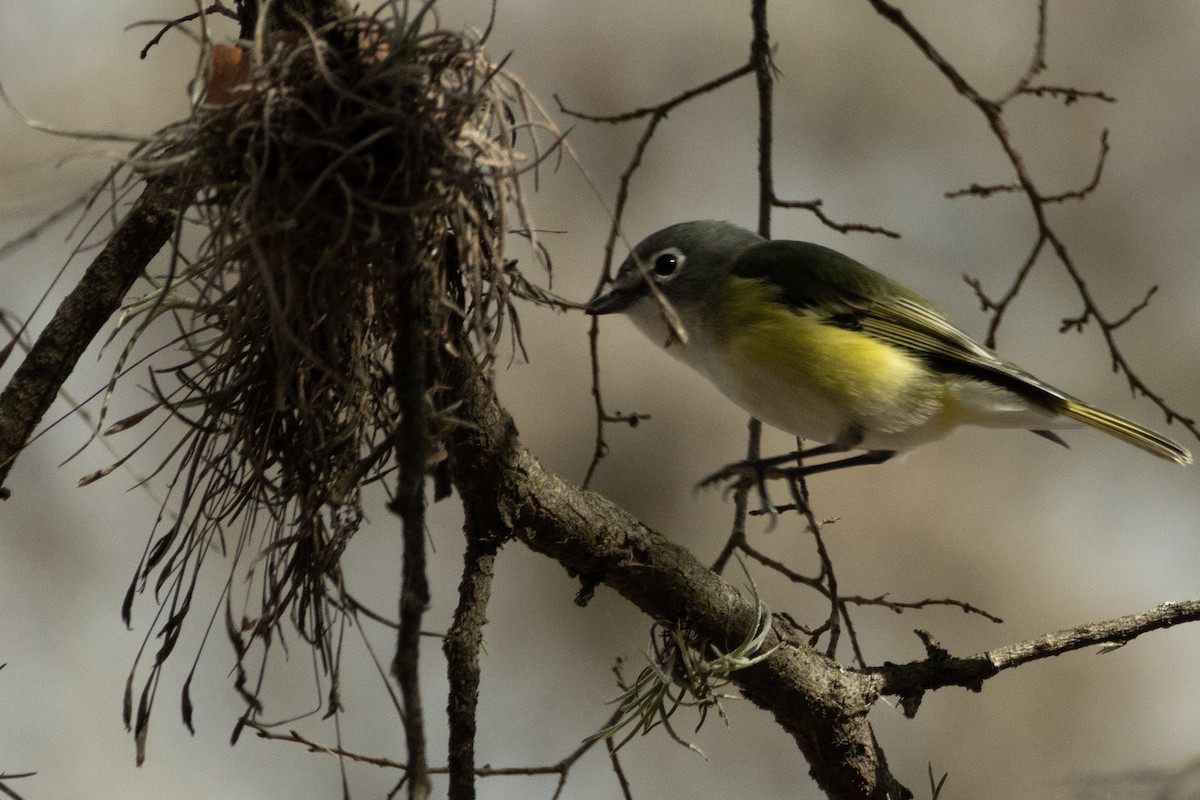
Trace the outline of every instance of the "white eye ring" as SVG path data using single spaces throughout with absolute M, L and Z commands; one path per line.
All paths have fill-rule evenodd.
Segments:
M 650 260 L 648 267 L 653 276 L 659 280 L 669 279 L 679 272 L 685 261 L 685 255 L 677 248 L 669 248 L 654 255 Z

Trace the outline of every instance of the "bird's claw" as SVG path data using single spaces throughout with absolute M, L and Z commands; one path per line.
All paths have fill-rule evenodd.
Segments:
M 723 492 L 726 498 L 730 492 L 753 485 L 757 491 L 760 503 L 759 508 L 748 512 L 753 516 L 769 516 L 772 529 L 781 512 L 794 509 L 799 511 L 808 508 L 803 500 L 799 486 L 800 475 L 797 470 L 779 468 L 761 461 L 746 460 L 730 464 L 702 479 L 696 488 L 707 488 L 716 484 L 730 481 Z M 772 502 L 766 484 L 767 478 L 782 477 L 787 481 L 794 503 L 779 507 Z

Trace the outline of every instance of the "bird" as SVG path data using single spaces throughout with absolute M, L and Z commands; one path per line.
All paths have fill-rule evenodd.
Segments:
M 765 513 L 777 513 L 766 492 L 765 479 L 786 464 L 796 465 L 785 472 L 798 505 L 797 478 L 856 465 L 883 463 L 899 453 L 938 440 L 963 425 L 1027 430 L 1066 447 L 1056 430 L 1090 426 L 1166 460 L 1185 466 L 1193 461 L 1187 449 L 1161 434 L 1083 401 L 1039 379 L 972 339 L 920 294 L 841 253 L 813 242 L 768 239 L 727 221 L 703 220 L 674 224 L 645 237 L 622 263 L 610 285 L 583 306 L 589 315 L 625 314 L 644 334 L 701 375 L 750 415 L 795 437 L 823 444 L 778 456 L 735 462 L 700 482 L 705 485 L 739 476 L 754 477 Z M 838 459 L 804 464 L 806 459 L 838 455 Z

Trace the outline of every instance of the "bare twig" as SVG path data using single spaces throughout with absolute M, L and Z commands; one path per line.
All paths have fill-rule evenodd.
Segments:
M 284 733 L 276 732 L 273 728 L 254 721 L 247 721 L 245 726 L 254 730 L 259 738 L 301 745 L 311 752 L 374 766 L 398 770 L 404 773 L 403 784 L 408 784 L 408 764 L 391 758 L 369 755 L 341 747 L 322 744 L 292 729 Z M 472 768 L 472 775 L 477 778 L 508 777 L 555 775 L 559 777 L 554 796 L 560 796 L 571 769 L 599 740 L 587 739 L 556 763 L 536 766 L 495 767 L 487 765 Z M 628 785 L 615 754 L 609 753 L 625 797 L 630 797 Z M 449 775 L 453 773 L 453 765 L 428 766 L 427 775 Z M 611 740 L 604 741 L 611 747 Z M 9 777 L 26 777 L 21 775 Z
M 961 686 L 977 691 L 982 687 L 983 681 L 1003 671 L 1034 661 L 1089 647 L 1101 645 L 1123 645 L 1146 633 L 1188 622 L 1200 621 L 1200 599 L 1160 605 L 1148 611 L 1059 631 L 964 658 L 951 657 L 943 651 L 936 652 L 924 661 L 870 668 L 869 673 L 879 676 L 881 693 L 914 701 L 909 714 L 909 705 L 904 706 L 909 716 L 914 714 L 922 693 L 947 686 Z
M 807 210 L 814 214 L 823 225 L 840 233 L 861 232 L 883 235 L 889 238 L 900 238 L 900 234 L 885 227 L 863 223 L 840 223 L 834 220 L 823 211 L 823 201 L 819 199 L 804 201 L 793 201 L 780 199 L 773 196 L 771 202 L 772 206 L 779 208 Z
M 597 290 L 609 280 L 616 241 L 621 236 L 621 224 L 633 177 L 640 166 L 645 152 L 659 124 L 666 119 L 671 110 L 690 100 L 713 91 L 749 73 L 752 65 L 746 64 L 725 74 L 684 92 L 657 105 L 621 114 L 606 116 L 588 115 L 566 108 L 556 94 L 555 99 L 563 113 L 594 122 L 616 123 L 649 117 L 646 127 L 638 141 L 629 162 L 619 179 L 612 224 L 604 247 L 604 265 L 597 286 Z M 643 414 L 614 414 L 606 411 L 601 395 L 599 357 L 599 320 L 594 318 L 589 329 L 589 346 L 592 368 L 592 395 L 596 410 L 596 433 L 592 457 L 586 471 L 583 486 L 589 486 L 595 472 L 608 449 L 604 433 L 606 425 L 614 423 L 636 425 L 648 416 Z
M 412 251 L 418 246 L 412 231 L 407 231 L 398 244 L 397 262 L 400 273 L 396 296 L 399 302 L 408 306 L 400 312 L 396 341 L 392 352 L 396 397 L 402 414 L 396 445 L 396 457 L 399 468 L 396 491 L 391 507 L 402 522 L 403 556 L 401 571 L 397 648 L 392 668 L 400 688 L 404 711 L 402 716 L 408 751 L 408 795 L 411 800 L 425 800 L 430 793 L 422 701 L 419 683 L 419 658 L 421 621 L 430 596 L 425 559 L 425 510 L 424 487 L 430 431 L 426 393 L 427 360 L 429 345 L 425 338 L 424 322 L 428 292 L 421 274 L 411 267 L 415 260 Z
M 1142 301 L 1132 307 L 1126 314 L 1119 318 L 1108 323 L 1110 328 L 1114 330 L 1130 321 L 1134 316 L 1147 308 L 1151 299 L 1159 288 L 1157 285 L 1152 285 L 1147 291 Z
M 978 615 L 994 623 L 1001 624 L 1004 620 L 997 616 L 966 602 L 950 598 L 934 599 L 929 598 L 918 601 L 898 601 L 890 600 L 885 594 L 873 597 L 857 596 L 841 596 L 840 601 L 844 604 L 851 604 L 861 606 L 876 606 L 889 609 L 898 614 L 902 613 L 906 610 L 918 610 L 933 606 L 946 606 L 960 608 L 964 613 Z
M 811 509 L 806 506 L 804 514 L 808 521 L 808 529 L 814 539 L 822 568 L 821 573 L 824 580 L 830 608 L 826 624 L 829 634 L 829 638 L 826 648 L 826 655 L 832 659 L 836 656 L 841 630 L 841 620 L 843 613 L 839 600 L 838 585 L 833 565 L 821 534 L 821 527 L 814 518 Z
M 661 120 L 674 108 L 694 98 L 712 91 L 749 73 L 751 69 L 750 64 L 745 64 L 723 75 L 685 91 L 668 100 L 655 105 L 613 115 L 593 115 L 567 108 L 558 96 L 554 94 L 554 99 L 558 104 L 560 111 L 574 117 L 593 122 L 616 124 L 649 116 Z
M 1081 188 L 1064 192 L 1056 195 L 1050 195 L 1040 198 L 1045 203 L 1057 203 L 1072 199 L 1082 200 L 1095 191 L 1100 182 L 1110 149 L 1109 140 L 1109 131 L 1105 128 L 1101 133 L 1100 151 L 1091 180 Z
M 748 515 L 748 502 L 749 492 L 745 489 L 733 492 L 734 508 L 732 530 L 723 547 L 710 568 L 716 573 L 721 575 L 736 550 L 740 550 L 757 559 L 767 557 L 756 552 L 751 552 L 746 535 L 746 522 Z M 750 434 L 749 446 L 757 448 L 761 430 L 761 423 L 752 418 L 749 420 Z
M 490 597 L 498 539 L 494 538 L 491 531 L 480 528 L 469 515 L 464 526 L 467 542 L 454 622 L 443 643 L 449 687 L 447 708 L 449 733 L 448 752 L 449 783 L 448 796 L 451 800 L 470 800 L 474 798 L 476 713 L 480 684 L 479 652 L 482 645 L 487 605 Z
M 1065 105 L 1070 105 L 1082 99 L 1092 99 L 1110 103 L 1117 102 L 1115 98 L 1101 91 L 1083 90 L 1072 87 L 1068 87 L 1045 85 L 1037 85 L 1020 88 L 1019 93 L 1039 97 L 1050 97 L 1061 99 Z
M 238 19 L 237 14 L 217 0 L 211 4 L 208 8 L 188 14 L 173 20 L 162 22 L 161 30 L 153 37 L 147 43 L 139 53 L 139 58 L 143 60 L 148 56 L 150 50 L 159 44 L 163 38 L 169 31 L 182 26 L 183 23 L 188 22 L 213 14 L 220 14 L 234 20 Z
M 1106 128 L 1101 134 L 1101 149 L 1095 165 L 1093 175 L 1089 182 L 1082 187 L 1057 194 L 1041 196 L 1039 201 L 1047 204 L 1064 202 L 1068 200 L 1082 200 L 1095 191 L 1099 184 L 1111 148 L 1109 142 L 1109 133 Z M 971 196 L 982 198 L 987 198 L 994 194 L 1023 192 L 1024 188 L 1017 184 L 999 184 L 983 185 L 973 183 L 965 188 L 945 192 L 944 196 L 949 199 Z
M 1145 397 L 1160 409 L 1168 424 L 1178 421 L 1199 440 L 1200 431 L 1194 419 L 1183 415 L 1163 397 L 1154 391 L 1136 374 L 1116 342 L 1116 327 L 1099 308 L 1083 276 L 1058 233 L 1052 228 L 1046 216 L 1045 204 L 1090 193 L 1098 181 L 1108 149 L 1107 136 L 1102 137 L 1102 148 L 1093 181 L 1078 192 L 1047 196 L 1037 189 L 1010 137 L 1003 120 L 1004 104 L 1024 90 L 1044 64 L 1046 1 L 1039 3 L 1039 26 L 1033 66 L 1014 91 L 997 101 L 985 98 L 950 64 L 900 10 L 884 0 L 868 0 L 877 12 L 902 31 L 925 56 L 939 69 L 956 91 L 970 102 L 984 115 L 995 138 L 1013 168 L 1020 191 L 1026 196 L 1037 227 L 1037 237 L 1025 265 L 1018 273 L 1005 298 L 992 306 L 995 315 L 989 329 L 988 344 L 992 344 L 999 318 L 1026 278 L 1039 252 L 1047 243 L 1074 284 L 1085 311 L 1071 327 L 1081 328 L 1086 320 L 1094 320 L 1106 345 L 1114 371 L 1124 374 L 1131 391 Z M 1094 96 L 1107 101 L 1107 95 L 1075 91 L 1067 100 Z M 972 193 L 978 194 L 999 191 L 1000 187 L 987 187 Z M 1064 90 L 1059 89 L 1054 94 L 1061 97 Z

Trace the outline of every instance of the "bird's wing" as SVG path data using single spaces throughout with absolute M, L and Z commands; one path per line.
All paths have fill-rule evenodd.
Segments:
M 981 346 L 945 318 L 928 300 L 881 274 L 832 249 L 809 243 L 783 240 L 766 242 L 749 248 L 734 262 L 731 271 L 735 277 L 758 279 L 777 287 L 781 299 L 800 313 L 812 313 L 832 325 L 859 331 L 876 339 L 904 349 L 942 369 L 989 378 L 1023 394 L 1032 394 L 1043 401 L 1064 400 L 1067 396 Z

